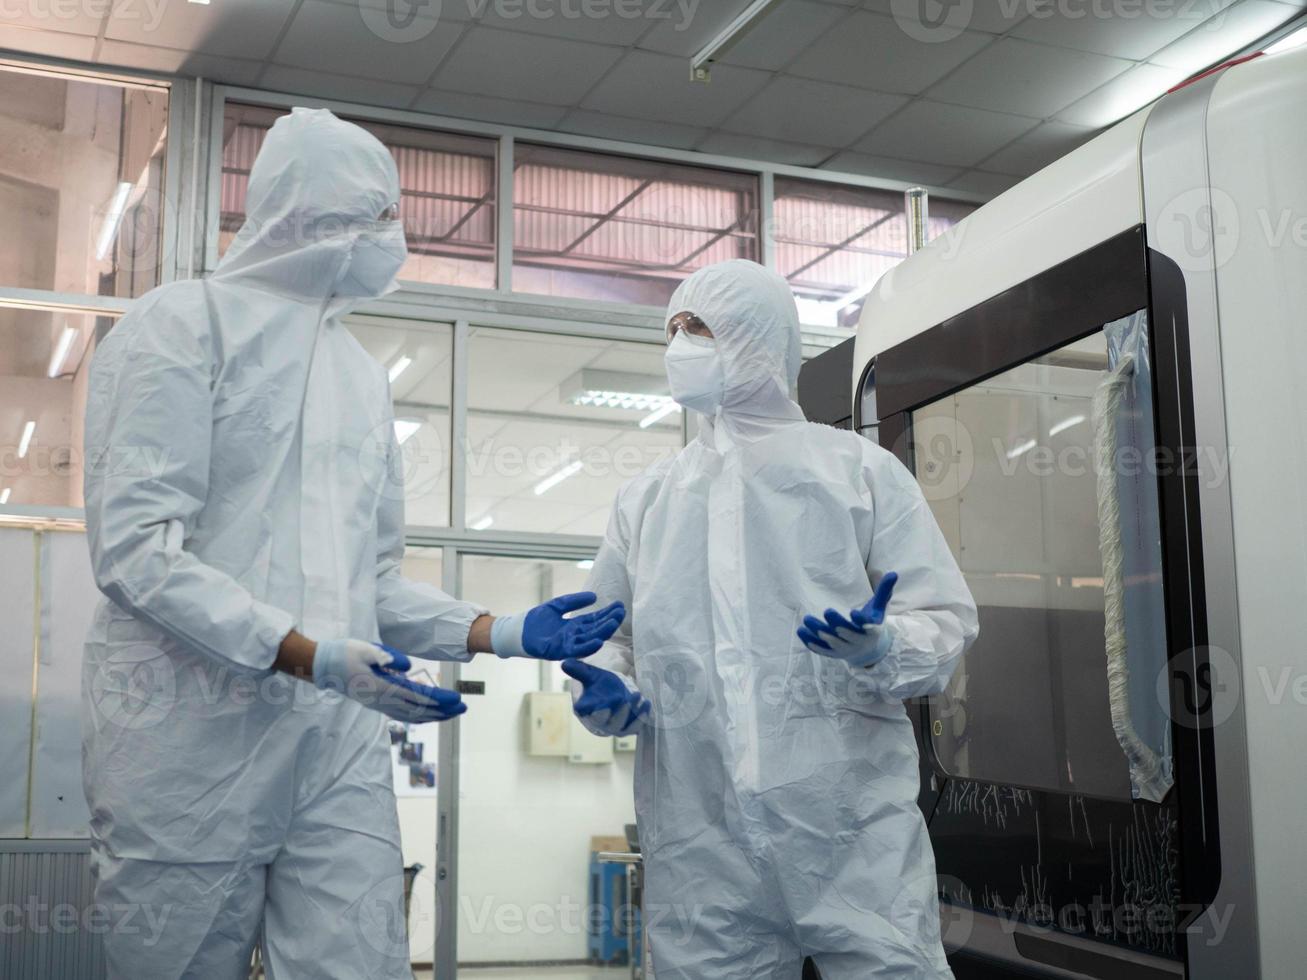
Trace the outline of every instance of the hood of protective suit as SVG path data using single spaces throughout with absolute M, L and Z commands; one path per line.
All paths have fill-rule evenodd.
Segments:
M 794 399 L 802 356 L 798 311 L 789 285 L 780 275 L 750 260 L 730 260 L 700 269 L 681 283 L 668 303 L 667 320 L 682 312 L 694 313 L 712 331 L 722 370 L 723 388 L 720 407 L 710 416 L 699 413 L 701 431 L 715 432 L 717 441 L 759 438 L 778 426 L 803 420 L 804 416 Z
M 378 220 L 385 210 L 399 201 L 400 187 L 396 162 L 383 144 L 362 128 L 339 119 L 325 109 L 296 108 L 273 124 L 252 167 L 248 183 L 245 222 L 217 267 L 214 279 L 238 280 L 296 298 L 318 301 L 338 299 L 336 306 L 346 306 L 358 299 L 374 298 L 398 288 L 393 279 L 406 256 L 400 222 Z

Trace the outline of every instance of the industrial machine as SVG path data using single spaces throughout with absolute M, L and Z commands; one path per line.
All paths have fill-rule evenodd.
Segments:
M 1307 606 L 1307 319 L 1307 48 L 1244 61 L 1193 80 L 997 198 L 883 277 L 866 303 L 853 351 L 853 427 L 897 455 L 916 475 L 980 606 L 981 635 L 943 695 L 911 706 L 922 749 L 921 804 L 935 848 L 944 939 L 959 980 L 1005 977 L 1226 980 L 1299 976 L 1306 847 L 1300 829 L 1307 803 L 1299 756 L 1307 742 L 1307 664 L 1300 617 Z

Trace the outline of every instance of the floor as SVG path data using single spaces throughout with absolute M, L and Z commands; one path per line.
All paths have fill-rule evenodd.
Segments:
M 562 967 L 484 968 L 462 968 L 459 972 L 459 980 L 629 980 L 631 973 L 629 967 L 610 968 L 579 966 Z M 432 980 L 431 971 L 417 971 L 414 980 Z

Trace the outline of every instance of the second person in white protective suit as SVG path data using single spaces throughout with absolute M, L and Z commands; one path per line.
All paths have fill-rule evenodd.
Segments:
M 601 600 L 625 602 L 632 614 L 596 657 L 563 665 L 580 684 L 576 713 L 597 734 L 640 732 L 635 801 L 646 873 L 646 919 L 657 980 L 797 980 L 804 956 L 813 957 L 825 980 L 950 978 L 940 940 L 933 853 L 918 804 L 918 749 L 903 699 L 940 691 L 978 630 L 973 599 L 915 480 L 893 455 L 854 433 L 807 423 L 792 396 L 801 360 L 798 316 L 787 282 L 755 263 L 739 260 L 704 268 L 682 283 L 668 306 L 667 368 L 672 395 L 698 417 L 698 435 L 677 457 L 630 481 L 620 492 L 590 580 Z
M 478 652 L 556 659 L 595 652 L 621 619 L 620 607 L 563 620 L 594 597 L 578 593 L 505 618 L 403 577 L 404 495 L 386 371 L 352 336 L 341 318 L 358 302 L 391 291 L 406 255 L 396 163 L 378 139 L 324 110 L 296 109 L 273 125 L 248 177 L 247 220 L 211 278 L 163 285 L 138 301 L 101 343 L 92 363 L 87 414 L 86 522 L 95 578 L 104 595 L 87 638 L 83 672 L 84 768 L 97 908 L 113 917 L 102 934 L 110 980 L 245 980 L 260 933 L 270 979 L 411 980 L 398 826 L 386 715 L 404 722 L 444 721 L 464 711 L 460 697 L 415 677 L 409 656 L 465 662 Z

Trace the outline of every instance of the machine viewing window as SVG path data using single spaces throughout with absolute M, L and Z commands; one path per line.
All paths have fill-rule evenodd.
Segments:
M 950 776 L 1118 799 L 1160 800 L 1171 785 L 1170 726 L 1156 691 L 1167 663 L 1155 449 L 1146 315 L 1141 311 L 1082 339 L 943 398 L 911 413 L 916 474 L 979 606 L 981 636 L 959 667 L 945 695 L 930 705 L 930 734 L 937 761 Z

